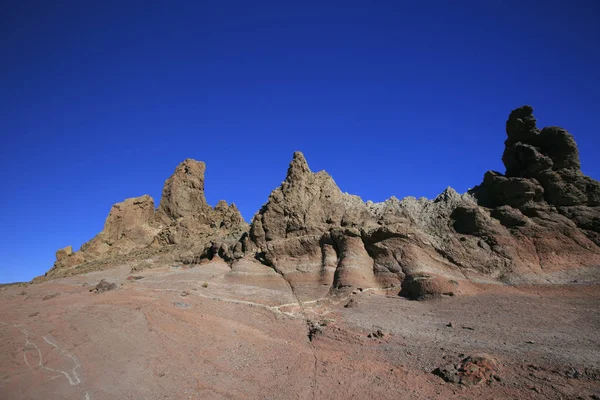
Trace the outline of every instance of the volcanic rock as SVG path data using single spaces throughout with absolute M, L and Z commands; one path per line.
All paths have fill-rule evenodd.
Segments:
M 274 276 L 282 276 L 299 301 L 313 300 L 355 288 L 396 288 L 402 295 L 417 299 L 460 294 L 472 290 L 472 282 L 534 283 L 565 280 L 571 270 L 600 265 L 600 183 L 581 173 L 579 154 L 574 138 L 566 130 L 557 127 L 537 128 L 532 106 L 524 106 L 510 112 L 506 127 L 505 151 L 502 157 L 506 172 L 487 171 L 481 184 L 463 195 L 449 187 L 433 200 L 410 197 L 400 200 L 394 197 L 380 203 L 365 202 L 357 196 L 342 192 L 326 171 L 312 172 L 303 154 L 294 153 L 284 181 L 274 190 L 248 226 L 235 205 L 220 201 L 214 208 L 207 204 L 204 193 L 204 163 L 189 159 L 181 163 L 165 184 L 159 207 L 155 210 L 152 198 L 145 196 L 126 200 L 111 209 L 102 232 L 75 252 L 67 248 L 58 251 L 55 264 L 45 279 L 130 263 L 134 272 L 152 265 L 197 264 L 216 258 L 225 261 L 231 270 L 231 279 L 256 279 L 268 286 L 277 281 Z
M 556 127 L 546 127 L 540 131 L 536 126 L 536 120 L 531 106 L 524 106 L 512 111 L 506 124 L 508 138 L 505 142 L 506 147 L 502 159 L 506 169 L 505 177 L 498 173 L 487 173 L 481 186 L 473 190 L 482 205 L 491 206 L 505 205 L 519 206 L 529 201 L 541 201 L 540 195 L 549 204 L 557 206 L 566 206 L 579 205 L 596 206 L 600 205 L 600 183 L 586 176 L 581 172 L 578 148 L 572 135 L 562 128 Z M 507 197 L 506 193 L 517 195 Z
M 114 290 L 118 287 L 115 283 L 111 283 L 103 279 L 94 287 L 94 288 L 89 291 L 97 294 L 112 290 Z
M 557 127 L 537 128 L 532 106 L 524 106 L 511 112 L 506 127 L 508 138 L 505 143 L 506 147 L 502 159 L 506 167 L 506 175 L 491 171 L 486 173 L 482 184 L 471 191 L 481 206 L 491 208 L 491 216 L 511 230 L 510 234 L 516 238 L 522 238 L 515 245 L 521 257 L 531 260 L 543 270 L 568 268 L 576 266 L 590 266 L 598 264 L 598 242 L 600 227 L 595 221 L 600 212 L 600 183 L 584 175 L 580 169 L 579 153 L 574 138 L 566 130 Z M 524 263 L 517 260 L 516 269 L 523 269 Z
M 287 175 L 282 185 L 271 193 L 268 201 L 254 217 L 250 230 L 250 239 L 257 245 L 259 257 L 266 263 L 272 266 L 285 277 L 300 298 L 307 299 L 325 296 L 333 286 L 340 287 L 360 286 L 372 287 L 376 284 L 374 279 L 373 262 L 364 248 L 359 228 L 376 224 L 365 204 L 359 197 L 342 193 L 332 178 L 324 171 L 313 173 L 310 169 L 303 154 L 296 151 L 289 166 Z
M 173 175 L 167 179 L 164 185 L 161 201 L 157 211 L 168 219 L 174 220 L 188 216 L 198 216 L 207 212 L 210 207 L 206 203 L 204 191 L 204 176 L 206 167 L 204 162 L 200 162 L 190 159 L 186 159 L 177 167 Z
M 455 364 L 451 363 L 436 369 L 433 373 L 441 377 L 448 382 L 458 384 L 462 384 L 467 386 L 480 384 L 486 382 L 490 382 L 498 377 L 499 364 L 495 358 L 485 353 L 479 353 L 467 357 Z
M 221 201 L 213 208 L 206 203 L 204 192 L 204 181 L 205 163 L 186 158 L 176 169 L 173 175 L 166 181 L 159 207 L 155 210 L 153 199 L 147 195 L 129 199 L 113 205 L 105 222 L 103 230 L 95 237 L 83 245 L 79 251 L 73 252 L 70 246 L 57 252 L 57 259 L 52 269 L 46 273 L 46 277 L 56 277 L 74 274 L 96 269 L 103 269 L 126 262 L 139 263 L 154 258 L 161 260 L 191 263 L 199 262 L 208 244 L 212 241 L 235 244 L 248 228 L 235 204 L 228 205 L 225 201 Z

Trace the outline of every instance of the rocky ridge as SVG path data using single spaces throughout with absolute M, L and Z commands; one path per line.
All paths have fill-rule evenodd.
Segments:
M 112 207 L 102 232 L 75 252 L 70 248 L 59 250 L 55 264 L 44 279 L 58 277 L 131 262 L 133 269 L 171 262 L 193 264 L 217 257 L 226 261 L 234 271 L 259 263 L 270 267 L 285 278 L 299 300 L 317 299 L 339 291 L 370 288 L 398 288 L 401 294 L 416 298 L 468 292 L 472 282 L 536 283 L 560 281 L 561 272 L 600 265 L 600 183 L 582 174 L 577 146 L 572 136 L 565 129 L 554 127 L 538 129 L 530 105 L 511 111 L 506 126 L 507 137 L 503 157 L 506 173 L 488 171 L 479 186 L 462 195 L 449 188 L 432 200 L 409 197 L 399 200 L 393 197 L 381 203 L 364 202 L 358 197 L 342 192 L 326 171 L 312 172 L 302 153 L 295 152 L 284 180 L 254 217 L 250 225 L 246 224 L 234 204 L 221 201 L 213 208 L 207 204 L 204 194 L 204 163 L 188 159 L 181 163 L 165 184 L 158 209 L 149 195 L 128 199 Z

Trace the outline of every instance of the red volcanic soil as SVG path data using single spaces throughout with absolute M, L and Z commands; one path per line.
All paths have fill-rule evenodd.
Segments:
M 600 399 L 600 286 L 591 285 L 510 287 L 497 285 L 476 286 L 472 294 L 421 302 L 407 300 L 392 292 L 362 290 L 346 296 L 299 303 L 281 276 L 253 266 L 233 273 L 225 263 L 217 261 L 191 268 L 161 268 L 130 274 L 129 268 L 95 272 L 33 285 L 13 285 L 0 287 L 0 399 L 309 399 Z M 101 279 L 117 284 L 111 289 L 94 289 Z

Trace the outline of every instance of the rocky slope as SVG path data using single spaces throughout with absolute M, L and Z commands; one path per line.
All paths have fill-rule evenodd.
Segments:
M 260 263 L 270 267 L 283 276 L 297 297 L 302 301 L 320 298 L 331 293 L 359 288 L 382 288 L 397 287 L 401 294 L 413 297 L 459 294 L 470 290 L 471 282 L 494 281 L 509 283 L 561 282 L 571 276 L 570 271 L 600 265 L 600 183 L 581 173 L 578 151 L 573 137 L 564 129 L 553 127 L 538 129 L 530 105 L 512 111 L 506 125 L 507 138 L 503 159 L 507 173 L 487 171 L 481 184 L 462 196 L 449 188 L 433 200 L 409 198 L 399 200 L 393 197 L 382 203 L 365 203 L 358 197 L 342 192 L 326 171 L 312 173 L 302 153 L 295 153 L 284 181 L 270 196 L 248 227 L 235 206 L 222 202 L 213 208 L 207 204 L 204 195 L 204 163 L 188 159 L 178 166 L 173 176 L 166 181 L 159 207 L 155 210 L 153 200 L 148 196 L 130 199 L 113 206 L 101 233 L 75 253 L 69 248 L 58 250 L 55 266 L 46 275 L 46 279 L 133 262 L 133 269 L 172 262 L 195 264 L 219 256 L 235 271 Z

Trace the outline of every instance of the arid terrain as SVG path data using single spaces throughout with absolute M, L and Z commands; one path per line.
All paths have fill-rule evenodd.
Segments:
M 298 302 L 282 277 L 255 264 L 244 271 L 232 271 L 222 260 L 216 260 L 197 266 L 156 268 L 131 276 L 129 266 L 65 278 L 40 284 L 3 287 L 0 292 L 0 398 L 7 399 L 344 399 L 356 398 L 405 399 L 600 399 L 600 286 L 584 283 L 511 287 L 500 285 L 476 285 L 471 294 L 426 301 L 411 301 L 397 295 L 397 291 L 360 290 L 316 301 Z M 484 352 L 496 363 L 490 371 L 483 369 L 473 382 L 452 383 L 433 373 L 437 369 Z M 102 278 L 118 286 L 102 293 L 90 292 Z
M 74 252 L 70 245 L 56 252 L 56 261 L 48 272 L 29 283 L 0 286 L 0 398 L 5 399 L 432 399 L 472 398 L 493 399 L 600 399 L 600 183 L 582 172 L 575 137 L 560 127 L 537 128 L 532 106 L 522 106 L 509 113 L 503 157 L 506 172 L 486 171 L 482 183 L 462 195 L 449 187 L 433 199 L 408 197 L 375 203 L 341 191 L 329 173 L 311 171 L 303 153 L 295 152 L 283 180 L 248 225 L 234 204 L 221 201 L 214 207 L 207 204 L 204 192 L 205 163 L 186 158 L 165 183 L 158 208 L 148 194 L 112 205 L 102 231 Z

